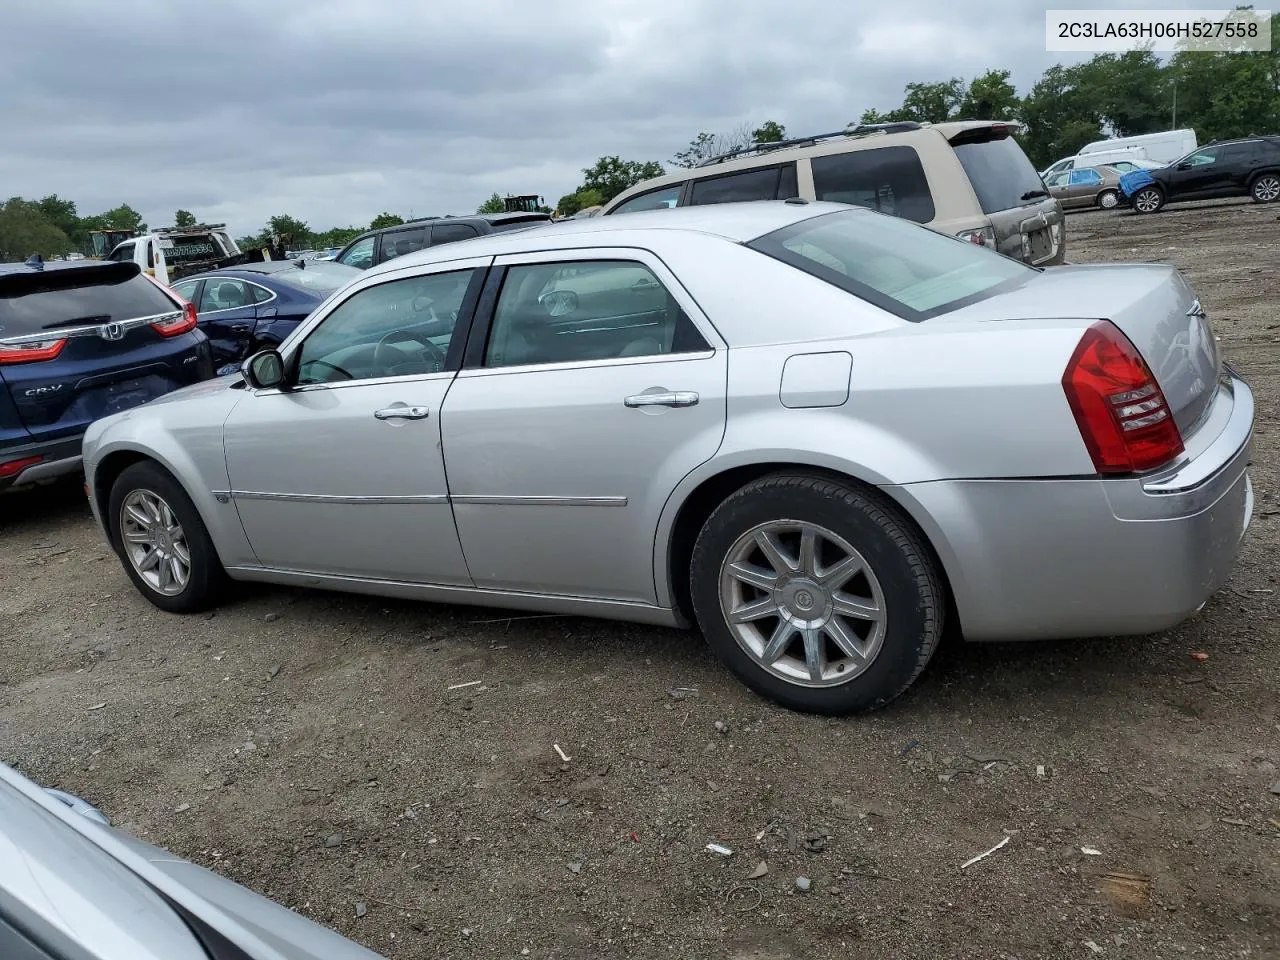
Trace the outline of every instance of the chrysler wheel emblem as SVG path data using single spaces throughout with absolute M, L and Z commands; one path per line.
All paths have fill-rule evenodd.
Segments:
M 103 339 L 109 341 L 117 341 L 122 339 L 124 335 L 124 330 L 121 324 L 117 322 L 112 322 L 103 325 L 98 328 L 98 335 Z

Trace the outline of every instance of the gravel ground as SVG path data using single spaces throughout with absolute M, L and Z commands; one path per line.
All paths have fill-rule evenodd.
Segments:
M 1070 216 L 1070 260 L 1168 260 L 1193 280 L 1232 360 L 1258 394 L 1254 522 L 1232 582 L 1194 621 L 1152 638 L 943 648 L 916 686 L 890 709 L 866 718 L 835 721 L 791 714 L 753 697 L 714 662 L 695 634 L 569 618 L 518 618 L 506 613 L 277 589 L 251 589 L 211 617 L 175 618 L 156 611 L 137 594 L 98 536 L 75 483 L 0 497 L 0 757 L 35 779 L 88 797 L 126 829 L 241 882 L 393 958 L 481 957 L 1006 958 L 1280 957 L 1280 675 L 1276 546 L 1280 536 L 1280 339 L 1277 208 L 1232 203 L 1177 207 L 1150 218 L 1114 212 Z M 963 872 L 960 865 L 1008 836 L 1004 847 Z M 705 850 L 711 841 L 734 851 L 726 857 Z

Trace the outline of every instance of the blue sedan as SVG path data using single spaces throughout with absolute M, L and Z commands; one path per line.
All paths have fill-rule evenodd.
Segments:
M 289 333 L 333 292 L 363 274 L 361 270 L 341 264 L 327 262 L 282 260 L 247 264 L 188 276 L 173 284 L 173 290 L 196 307 L 198 323 L 211 342 L 215 366 L 219 375 L 235 371 L 242 361 L 259 349 L 278 346 Z

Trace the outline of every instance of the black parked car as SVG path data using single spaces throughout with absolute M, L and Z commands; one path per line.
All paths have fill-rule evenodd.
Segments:
M 543 213 L 517 212 L 459 217 L 427 218 L 368 232 L 351 241 L 333 260 L 360 269 L 366 269 L 399 256 L 429 247 L 508 230 L 527 227 L 549 221 L 551 215 Z
M 1251 196 L 1256 202 L 1267 203 L 1280 199 L 1280 136 L 1267 135 L 1213 143 L 1197 149 L 1165 167 L 1148 170 L 1134 170 L 1121 177 L 1120 188 L 1124 200 L 1140 213 L 1155 213 L 1168 202 L 1243 196 Z

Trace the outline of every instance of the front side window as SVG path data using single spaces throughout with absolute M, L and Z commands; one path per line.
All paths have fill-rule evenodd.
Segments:
M 648 266 L 634 261 L 582 261 L 513 266 L 507 270 L 495 312 L 485 356 L 486 367 L 572 362 L 672 354 L 710 349 L 677 302 Z
M 361 290 L 337 306 L 304 340 L 299 351 L 297 383 L 301 385 L 435 373 L 442 369 L 474 270 L 465 270 L 399 279 Z
M 744 201 L 771 200 L 779 196 L 779 178 L 783 168 L 765 167 L 721 176 L 695 179 L 691 188 L 690 204 L 697 205 Z M 788 165 L 790 169 L 794 179 L 794 165 Z
M 891 215 L 926 224 L 934 218 L 934 205 L 928 182 L 917 152 L 913 147 L 901 145 L 880 148 L 866 149 L 811 158 L 816 199 L 863 206 Z
M 631 198 L 609 212 L 611 214 L 673 208 L 677 205 L 684 185 L 682 183 L 672 185 L 643 193 Z
M 814 217 L 758 238 L 747 245 L 901 317 L 915 322 L 981 300 L 1017 286 L 1039 273 L 1024 264 L 969 243 L 899 220 L 887 220 L 852 211 Z
M 360 269 L 369 269 L 373 264 L 373 260 L 376 237 L 366 237 L 353 245 L 339 258 L 339 262 Z
M 1218 149 L 1196 151 L 1184 160 L 1193 167 L 1197 167 L 1209 165 L 1218 162 L 1221 156 Z
M 201 314 L 216 311 L 241 308 L 253 302 L 247 286 L 242 280 L 219 278 L 210 278 L 205 283 L 196 311 Z
M 1068 171 L 1051 175 L 1045 182 L 1047 186 L 1051 188 L 1060 188 L 1068 186 L 1071 174 Z

